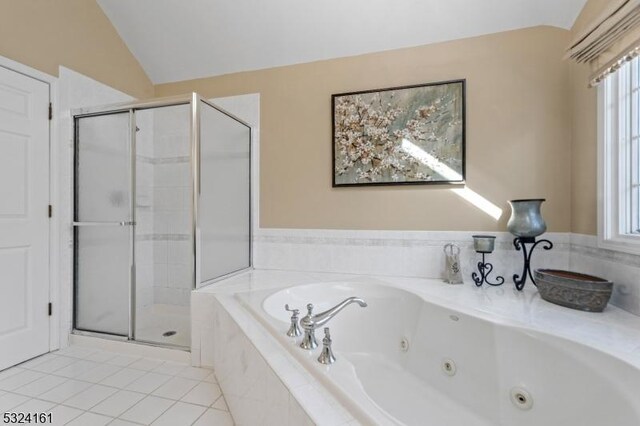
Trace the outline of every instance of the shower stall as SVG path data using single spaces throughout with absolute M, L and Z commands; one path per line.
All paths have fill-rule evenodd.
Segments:
M 190 347 L 190 294 L 193 289 L 251 266 L 251 130 L 247 123 L 194 93 L 187 96 L 74 110 L 75 141 L 74 158 L 74 332 L 183 348 Z

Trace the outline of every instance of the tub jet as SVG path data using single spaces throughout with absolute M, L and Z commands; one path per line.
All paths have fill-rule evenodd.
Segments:
M 402 338 L 400 342 L 400 350 L 403 352 L 407 352 L 409 349 L 409 340 L 406 338 Z
M 512 403 L 518 408 L 522 410 L 530 410 L 533 405 L 533 399 L 530 393 L 526 390 L 520 387 L 515 387 L 510 390 L 510 395 Z
M 457 369 L 456 365 L 454 361 L 450 359 L 444 359 L 442 363 L 442 369 L 445 374 L 449 376 L 454 376 L 456 373 Z

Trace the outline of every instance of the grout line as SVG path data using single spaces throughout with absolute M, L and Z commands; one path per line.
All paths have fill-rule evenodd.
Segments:
M 201 418 L 206 414 L 208 409 L 206 407 L 204 411 L 204 412 L 194 420 L 191 424 L 192 425 L 194 424 Z
M 214 408 L 213 405 L 215 405 L 220 398 L 222 398 L 222 392 L 221 395 L 212 402 L 208 407 L 210 408 Z

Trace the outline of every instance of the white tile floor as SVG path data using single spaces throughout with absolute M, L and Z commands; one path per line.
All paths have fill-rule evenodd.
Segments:
M 52 412 L 52 425 L 91 426 L 107 425 L 118 426 L 132 425 L 205 426 L 226 426 L 234 424 L 213 372 L 207 369 L 193 367 L 181 363 L 121 354 L 72 345 L 67 349 L 44 355 L 9 369 L 0 372 L 0 419 L 4 412 Z

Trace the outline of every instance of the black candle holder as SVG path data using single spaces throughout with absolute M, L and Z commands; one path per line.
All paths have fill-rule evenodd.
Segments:
M 553 244 L 550 240 L 542 239 L 538 240 L 534 237 L 516 237 L 513 242 L 516 251 L 523 251 L 524 260 L 523 271 L 521 275 L 515 274 L 512 276 L 517 290 L 522 290 L 524 287 L 527 280 L 527 277 L 531 279 L 532 283 L 537 286 L 532 274 L 530 262 L 534 250 L 539 244 L 543 244 L 542 248 L 545 250 L 549 250 L 553 248 Z M 532 244 L 528 250 L 527 248 L 527 244 Z
M 493 265 L 485 261 L 486 252 L 481 252 L 482 256 L 482 261 L 477 263 L 479 274 L 475 272 L 472 273 L 472 278 L 477 286 L 480 287 L 485 283 L 492 286 L 499 286 L 504 283 L 504 279 L 501 275 L 496 277 L 496 282 L 491 282 L 488 280 L 488 276 L 493 270 Z

